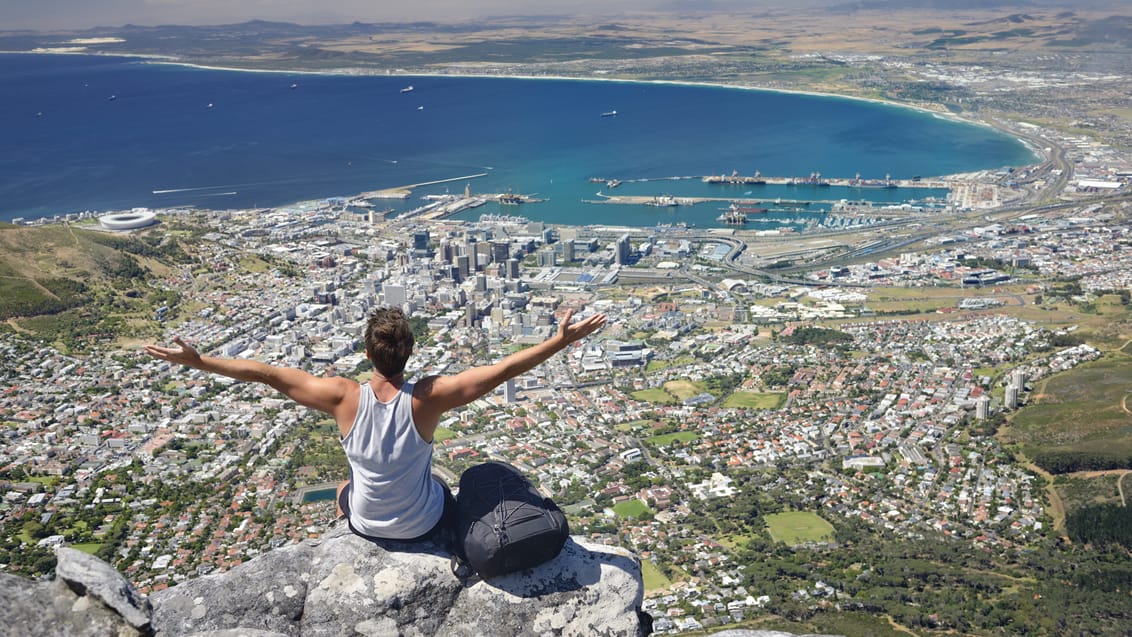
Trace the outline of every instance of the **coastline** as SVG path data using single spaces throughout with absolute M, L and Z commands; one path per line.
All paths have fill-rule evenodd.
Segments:
M 336 69 L 317 70 L 244 68 L 239 66 L 204 64 L 182 60 L 171 55 L 82 51 L 43 50 L 39 51 L 0 51 L 0 54 L 59 55 L 83 55 L 142 59 L 143 63 L 171 65 L 203 70 L 273 74 L 321 76 L 353 76 L 470 78 L 600 82 L 718 88 L 858 101 L 887 107 L 907 109 L 953 122 L 985 128 L 1008 136 L 1025 145 L 1033 153 L 1034 164 L 1046 160 L 1041 151 L 1015 133 L 985 120 L 968 118 L 946 111 L 938 111 L 920 105 L 876 98 L 810 90 L 775 88 L 716 82 L 697 82 L 674 80 L 587 77 L 563 75 L 533 75 L 490 73 L 460 73 L 384 71 L 361 67 L 343 67 Z M 937 178 L 945 179 L 950 176 L 942 175 Z
M 127 61 L 127 65 L 140 64 L 137 68 L 152 64 L 179 66 L 210 71 L 225 71 L 241 73 L 265 73 L 297 76 L 302 75 L 333 77 L 356 77 L 393 78 L 433 77 L 440 78 L 547 80 L 562 82 L 601 82 L 625 85 L 670 85 L 676 87 L 704 87 L 716 89 L 735 89 L 744 91 L 826 98 L 833 104 L 833 100 L 854 100 L 899 108 L 907 108 L 945 120 L 971 124 L 980 123 L 953 116 L 947 116 L 928 109 L 882 100 L 811 91 L 766 88 L 716 82 L 699 82 L 668 80 L 650 80 L 602 77 L 582 77 L 563 75 L 526 75 L 499 73 L 439 73 L 383 72 L 379 70 L 348 67 L 315 71 L 284 69 L 250 69 L 238 67 L 199 64 L 163 56 L 151 56 L 123 53 L 98 53 L 70 51 L 42 52 L 25 51 L 18 53 L 33 55 L 81 55 L 100 56 Z M 333 197 L 359 197 L 372 190 L 368 187 L 358 191 L 347 188 L 328 190 L 316 197 L 301 197 L 289 202 L 293 204 Z M 935 177 L 926 172 L 925 180 L 955 181 L 969 178 L 978 172 L 963 171 L 954 173 L 942 173 Z M 1019 140 L 1026 145 L 1031 164 L 1041 160 L 1032 144 Z M 67 213 L 47 213 L 28 215 L 29 218 L 48 219 Z M 1016 139 L 1017 137 L 997 127 L 982 123 L 987 128 Z M 206 209 L 221 209 L 227 207 L 204 204 L 199 206 Z M 120 208 L 95 208 L 102 213 Z M 412 188 L 422 184 L 411 184 L 392 188 Z M 159 210 L 168 206 L 151 205 L 154 209 Z M 1007 119 L 1002 124 L 1011 124 Z M 171 206 L 175 209 L 185 206 Z
M 851 100 L 889 107 L 907 109 L 949 121 L 985 128 L 1008 136 L 1023 144 L 1033 152 L 1035 164 L 1047 159 L 1034 146 L 1014 133 L 985 120 L 966 118 L 951 112 L 934 110 L 920 105 L 868 97 L 799 89 L 785 89 L 716 82 L 697 82 L 677 80 L 658 80 L 623 78 L 609 78 L 560 75 L 535 75 L 484 73 L 398 72 L 387 71 L 383 73 L 373 69 L 353 67 L 320 71 L 277 69 L 251 69 L 242 67 L 209 65 L 154 57 L 159 59 L 150 63 L 175 65 L 204 70 L 302 75 L 354 76 L 469 78 L 599 82 L 717 88 L 833 99 Z M 946 179 L 946 175 L 938 178 Z

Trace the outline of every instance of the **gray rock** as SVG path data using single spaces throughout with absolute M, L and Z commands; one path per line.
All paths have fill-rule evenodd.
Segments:
M 381 635 L 438 635 L 441 623 L 462 589 L 461 582 L 451 574 L 449 555 L 430 543 L 406 544 L 392 542 L 374 543 L 347 532 L 326 536 L 311 564 L 310 587 L 302 620 L 301 634 L 305 637 L 336 637 L 340 635 L 358 634 L 374 637 Z
M 252 628 L 238 628 L 234 629 L 227 629 L 194 633 L 186 637 L 287 637 L 284 634 L 272 631 Z
M 260 629 L 288 635 L 298 635 L 298 620 L 302 616 L 307 590 L 307 581 L 313 547 L 307 542 L 270 551 L 229 571 L 190 580 L 155 593 L 150 597 L 154 607 L 153 626 L 158 635 L 182 635 L 187 633 L 228 629 Z
M 639 635 L 648 633 L 637 614 L 644 595 L 639 562 L 629 552 L 613 547 L 585 544 L 570 539 L 557 558 L 534 569 L 498 577 L 472 585 L 457 599 L 439 633 L 456 636 L 471 636 L 484 627 L 483 618 L 491 617 L 498 635 L 561 635 L 565 637 Z
M 78 595 L 85 595 L 96 598 L 115 611 L 129 624 L 143 632 L 148 632 L 151 623 L 152 609 L 149 600 L 139 594 L 132 584 L 107 563 L 87 553 L 66 547 L 60 547 L 56 552 L 57 563 L 55 572 L 57 580 L 62 580 Z
M 99 599 L 77 594 L 63 581 L 43 582 L 33 582 L 13 575 L 0 574 L 0 634 L 24 637 L 139 637 L 148 634 L 129 624 L 113 609 L 103 604 Z
M 563 636 L 637 637 L 648 634 L 651 621 L 640 610 L 644 589 L 638 560 L 624 550 L 569 539 L 559 557 L 536 568 L 487 580 L 461 580 L 451 573 L 450 554 L 431 543 L 370 542 L 338 527 L 319 540 L 270 551 L 228 572 L 190 580 L 143 598 L 109 564 L 69 549 L 61 549 L 55 582 L 32 582 L 0 573 L 0 626 L 21 636 L 40 637 L 183 637 L 312 637 L 350 635 L 368 637 Z
M 741 629 L 731 629 L 712 634 L 712 637 L 840 637 L 842 636 L 807 634 L 799 635 L 777 631 L 751 630 Z
M 376 542 L 360 538 L 339 525 L 326 533 L 319 542 L 269 552 L 231 571 L 186 582 L 153 595 L 154 625 L 160 637 L 176 637 L 197 633 L 214 637 L 211 631 L 260 628 L 290 637 L 337 637 L 341 635 L 425 637 L 500 635 L 580 636 L 601 635 L 633 637 L 648 633 L 638 611 L 644 594 L 638 561 L 627 551 L 569 540 L 558 558 L 531 570 L 480 581 L 463 582 L 451 573 L 450 554 L 431 543 Z M 294 595 L 283 600 L 289 589 Z

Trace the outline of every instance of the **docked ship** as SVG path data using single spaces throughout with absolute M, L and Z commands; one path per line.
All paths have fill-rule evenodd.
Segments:
M 680 205 L 680 201 L 673 196 L 669 195 L 663 195 L 652 198 L 652 200 L 644 202 L 646 205 L 658 207 L 674 207 Z
M 497 199 L 500 204 L 509 205 L 518 205 L 528 203 L 536 203 L 544 200 L 537 198 L 533 195 L 526 195 L 512 192 L 512 190 L 508 188 L 508 192 L 498 195 Z
M 733 203 L 723 214 L 718 217 L 718 220 L 728 225 L 744 225 L 749 221 L 748 214 L 760 214 L 768 211 L 766 208 L 762 208 L 749 206 L 741 206 Z
M 702 183 L 717 184 L 742 185 L 765 185 L 767 182 L 758 170 L 751 176 L 740 175 L 736 169 L 729 175 L 709 175 L 702 178 Z
M 813 172 L 807 177 L 793 177 L 786 181 L 786 185 L 794 186 L 801 185 L 824 187 L 828 187 L 831 185 L 829 181 L 822 178 L 821 172 Z
M 748 221 L 747 215 L 734 209 L 729 209 L 717 218 L 719 220 L 728 225 L 745 225 Z
M 740 202 L 731 204 L 729 210 L 746 214 L 760 214 L 768 212 L 768 208 L 758 206 L 758 202 Z
M 524 203 L 525 199 L 522 195 L 513 193 L 509 191 L 506 193 L 499 195 L 498 199 L 499 203 L 509 205 L 516 205 Z

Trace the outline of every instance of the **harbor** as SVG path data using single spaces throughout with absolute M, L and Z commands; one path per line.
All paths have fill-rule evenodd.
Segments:
M 765 176 L 758 172 L 748 175 L 697 175 L 643 178 L 611 178 L 595 176 L 585 180 L 599 188 L 592 196 L 574 199 L 570 224 L 588 216 L 581 209 L 588 206 L 620 206 L 624 210 L 614 214 L 632 225 L 678 223 L 693 226 L 764 230 L 777 229 L 799 231 L 881 223 L 926 212 L 940 212 L 952 205 L 953 184 L 944 179 L 893 179 L 887 174 L 882 179 L 848 178 L 827 178 L 816 172 L 800 177 Z M 402 220 L 417 219 L 428 221 L 465 217 L 473 209 L 489 206 L 488 215 L 523 209 L 525 217 L 551 222 L 563 200 L 559 198 L 553 211 L 543 203 L 550 200 L 537 193 L 525 193 L 509 187 L 503 192 L 473 193 L 472 181 L 485 177 L 490 189 L 491 173 L 483 172 L 366 192 L 350 200 L 359 211 L 374 210 L 373 218 Z M 464 182 L 461 191 L 451 192 L 445 184 Z M 418 189 L 424 189 L 419 205 L 410 203 Z M 381 204 L 400 199 L 404 204 Z

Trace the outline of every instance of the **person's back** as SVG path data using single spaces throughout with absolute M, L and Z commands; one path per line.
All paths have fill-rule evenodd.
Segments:
M 431 476 L 432 444 L 419 436 L 412 415 L 412 392 L 416 384 L 405 382 L 389 402 L 381 402 L 368 382 L 360 385 L 357 413 L 351 428 L 341 442 L 349 462 L 351 472 L 344 513 L 349 511 L 348 522 L 357 533 L 368 536 L 395 539 L 412 539 L 427 534 L 439 521 L 444 509 L 445 494 L 443 488 Z

